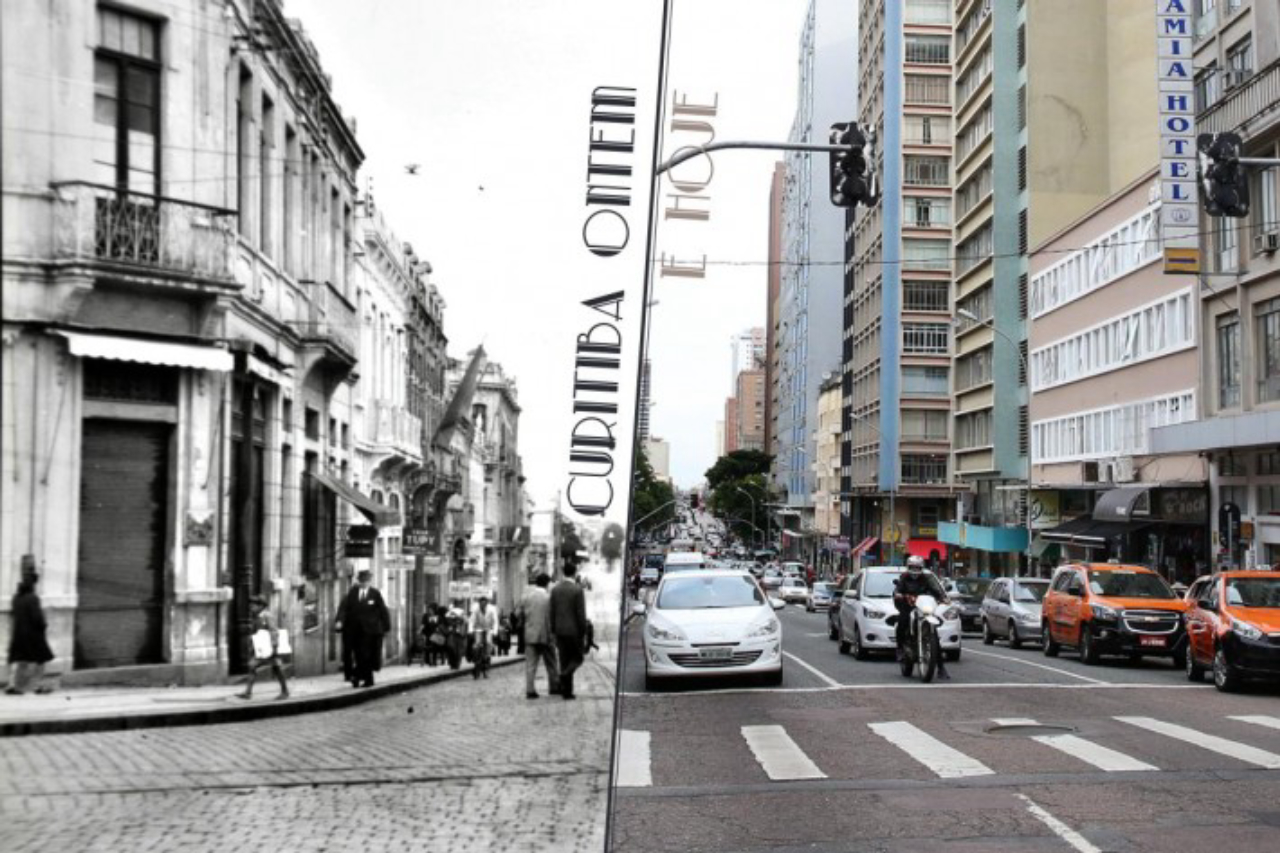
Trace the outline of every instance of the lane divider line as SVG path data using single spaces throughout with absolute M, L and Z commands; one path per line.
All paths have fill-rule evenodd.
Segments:
M 838 688 L 843 686 L 842 684 L 816 668 L 804 660 L 789 652 L 784 651 L 783 656 L 793 661 L 816 676 L 821 680 L 829 687 L 834 688 Z
M 1029 813 L 1043 823 L 1056 835 L 1075 849 L 1079 853 L 1102 853 L 1102 851 L 1069 826 L 1054 816 L 1025 795 L 1019 793 L 1014 795 L 1026 803 Z
M 1110 684 L 1114 683 L 1072 672 L 1068 670 L 1020 658 L 971 648 L 967 648 L 965 652 L 967 654 L 994 658 L 1033 667 L 1095 684 Z
M 1262 715 L 1239 715 L 1237 716 L 1229 716 L 1228 719 L 1244 722 L 1269 728 L 1280 730 L 1280 718 L 1272 716 Z
M 757 726 L 741 726 L 741 733 L 756 759 L 772 781 L 787 781 L 805 779 L 823 779 L 828 778 L 791 738 L 780 724 Z
M 651 734 L 647 731 L 619 729 L 616 787 L 651 787 L 653 783 L 651 769 Z
M 1148 717 L 1134 716 L 1117 716 L 1115 719 L 1133 726 L 1167 736 L 1234 759 L 1269 769 L 1280 769 L 1280 755 L 1239 742 L 1202 732 L 1198 730 Z
M 908 722 L 897 721 L 867 724 L 870 729 L 942 778 L 958 778 L 985 775 L 994 775 L 994 771 L 975 759 L 949 746 Z

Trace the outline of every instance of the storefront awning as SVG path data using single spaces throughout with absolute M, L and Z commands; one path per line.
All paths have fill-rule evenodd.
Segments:
M 1040 536 L 1044 541 L 1089 546 L 1101 546 L 1106 544 L 1111 538 L 1146 528 L 1149 524 L 1141 521 L 1131 522 L 1098 521 L 1088 517 L 1080 517 L 1068 521 L 1054 528 L 1041 531 Z
M 1071 543 L 1075 535 L 1084 533 L 1094 522 L 1090 517 L 1080 517 L 1071 519 L 1052 528 L 1040 531 L 1040 538 L 1046 541 L 1055 542 Z
M 1058 559 L 1060 552 L 1060 543 L 1051 541 L 1037 535 L 1033 540 L 1031 548 L 1031 555 L 1035 558 L 1048 560 L 1052 561 Z
M 233 355 L 227 350 L 208 345 L 156 341 L 147 339 L 112 336 L 54 330 L 54 333 L 66 339 L 72 356 L 114 360 L 225 372 L 231 371 L 235 365 Z
M 918 539 L 908 539 L 906 545 L 906 552 L 908 556 L 918 556 L 927 560 L 931 557 L 932 552 L 936 551 L 941 558 L 945 559 L 947 555 L 947 546 L 943 543 L 934 540 Z
M 849 557 L 854 558 L 862 556 L 877 544 L 878 538 L 874 536 L 869 536 L 863 539 L 851 552 Z
M 338 496 L 355 506 L 370 522 L 379 527 L 394 526 L 401 524 L 400 510 L 381 504 L 341 481 L 321 473 L 309 472 L 311 477 Z
M 1149 487 L 1123 487 L 1106 491 L 1099 496 L 1094 508 L 1092 516 L 1095 521 L 1122 522 L 1130 521 L 1135 506 L 1149 491 Z

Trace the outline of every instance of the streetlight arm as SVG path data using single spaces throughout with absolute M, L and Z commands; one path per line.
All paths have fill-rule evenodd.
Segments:
M 853 149 L 850 145 L 841 145 L 747 141 L 727 141 L 715 142 L 700 146 L 691 146 L 683 148 L 657 168 L 656 174 L 660 175 L 680 164 L 694 157 L 717 150 L 734 149 L 788 150 L 814 152 L 847 152 Z
M 667 507 L 677 503 L 676 499 L 666 502 L 636 521 L 632 522 L 632 527 L 637 527 L 644 521 L 661 511 Z

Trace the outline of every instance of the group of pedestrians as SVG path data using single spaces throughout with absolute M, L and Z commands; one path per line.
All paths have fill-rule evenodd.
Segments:
M 540 573 L 522 598 L 519 610 L 525 648 L 526 698 L 532 699 L 540 698 L 536 688 L 538 666 L 540 661 L 546 670 L 548 694 L 560 694 L 564 700 L 575 700 L 574 674 L 584 661 L 586 652 L 592 644 L 591 625 L 586 615 L 585 592 L 576 579 L 577 567 L 569 561 L 563 568 L 564 579 L 548 590 L 552 579 L 545 573 Z

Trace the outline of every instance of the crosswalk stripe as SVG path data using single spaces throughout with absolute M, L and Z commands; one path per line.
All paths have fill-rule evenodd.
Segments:
M 955 778 L 984 775 L 994 775 L 994 771 L 980 762 L 945 744 L 913 725 L 904 721 L 868 723 L 872 731 L 903 751 L 942 778 Z
M 1228 739 L 1205 733 L 1186 727 L 1146 717 L 1116 716 L 1116 720 L 1176 739 L 1244 762 L 1270 769 L 1280 769 L 1280 755 Z
M 1160 769 L 1123 753 L 1071 734 L 1033 735 L 1030 739 L 1065 753 L 1084 762 L 1108 772 L 1135 771 L 1156 771 Z M 993 718 L 992 722 L 1004 726 L 1034 726 L 1041 725 L 1037 720 L 1026 718 Z
M 1253 724 L 1274 729 L 1280 729 L 1280 718 L 1264 715 L 1241 715 L 1239 716 L 1229 716 L 1228 718 L 1234 720 Z
M 652 787 L 651 762 L 651 732 L 620 729 L 618 746 L 616 787 Z
M 788 735 L 781 725 L 741 726 L 741 733 L 755 757 L 771 780 L 778 781 L 827 778 L 824 774 Z

